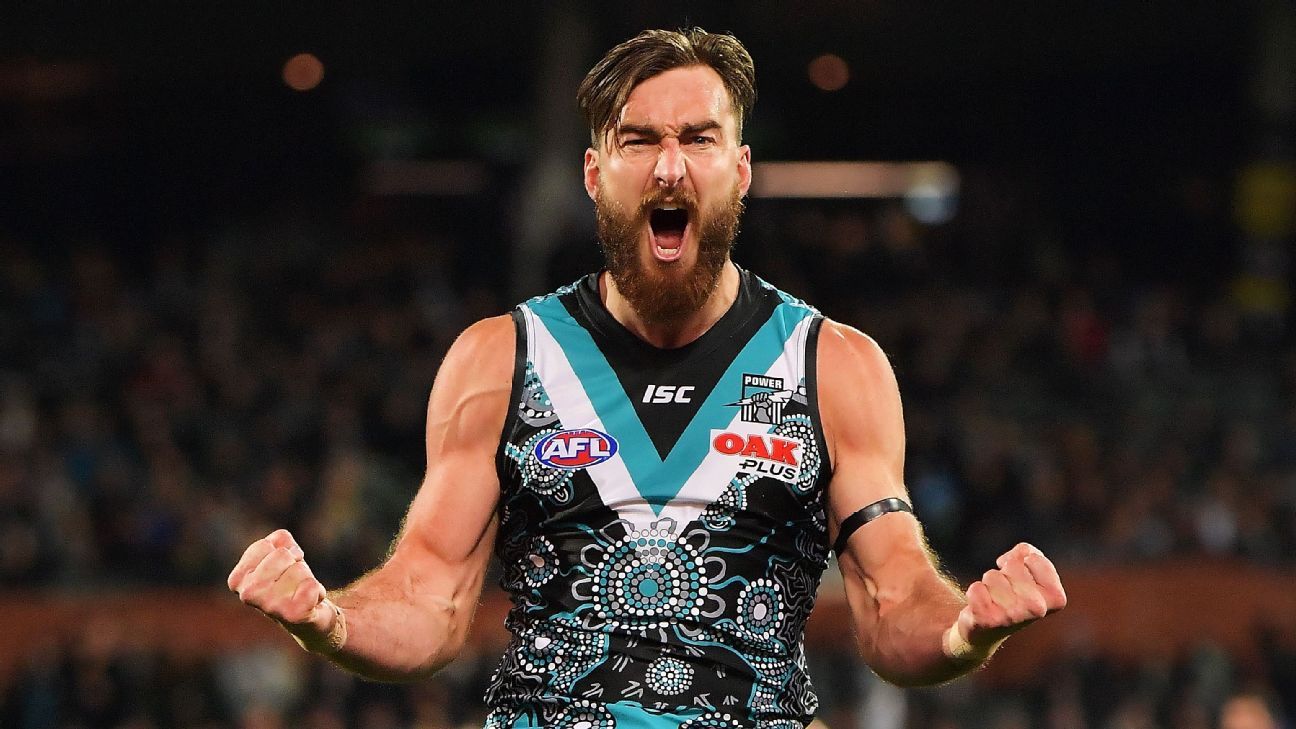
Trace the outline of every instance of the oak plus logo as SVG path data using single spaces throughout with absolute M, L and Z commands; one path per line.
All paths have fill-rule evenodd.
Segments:
M 642 399 L 642 403 L 651 404 L 678 403 L 683 404 L 692 402 L 692 393 L 696 388 L 692 386 L 658 385 L 649 384 L 645 390 Z
M 799 439 L 764 433 L 739 433 L 726 430 L 712 430 L 711 447 L 713 451 L 739 460 L 738 467 L 743 472 L 769 477 L 788 482 L 796 482 L 800 477 L 801 457 L 804 445 Z

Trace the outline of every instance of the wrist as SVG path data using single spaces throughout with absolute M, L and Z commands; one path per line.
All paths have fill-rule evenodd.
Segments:
M 326 598 L 316 609 L 325 612 L 326 618 L 322 626 L 315 625 L 314 621 L 296 625 L 283 625 L 299 645 L 305 650 L 327 656 L 331 656 L 341 651 L 347 641 L 348 633 L 345 613 L 341 607 Z
M 974 645 L 963 633 L 957 620 L 942 634 L 942 651 L 945 656 L 956 663 L 969 664 L 979 664 L 988 659 L 1006 639 L 1006 636 L 993 641 L 987 645 Z

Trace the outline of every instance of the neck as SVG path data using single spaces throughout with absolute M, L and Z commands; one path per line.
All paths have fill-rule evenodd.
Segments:
M 678 321 L 664 322 L 650 322 L 643 319 L 617 289 L 615 283 L 606 271 L 599 275 L 600 295 L 604 305 L 612 316 L 632 333 L 649 344 L 662 349 L 671 349 L 684 346 L 694 341 L 711 328 L 728 310 L 737 298 L 740 280 L 738 271 L 731 261 L 726 261 L 715 289 L 703 305 L 694 313 Z

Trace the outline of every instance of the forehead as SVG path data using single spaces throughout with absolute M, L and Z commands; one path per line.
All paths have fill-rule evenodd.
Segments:
M 672 127 L 708 120 L 718 121 L 732 132 L 735 120 L 730 99 L 719 74 L 708 66 L 699 65 L 671 69 L 639 83 L 631 92 L 618 118 L 618 124 L 627 124 Z

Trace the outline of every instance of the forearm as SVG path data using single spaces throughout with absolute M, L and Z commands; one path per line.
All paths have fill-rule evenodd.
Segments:
M 978 667 L 988 656 L 990 652 L 958 658 L 950 656 L 945 648 L 945 634 L 956 622 L 965 603 L 962 595 L 955 586 L 942 579 L 933 578 L 913 587 L 904 597 L 881 594 L 852 595 L 851 604 L 856 605 L 872 604 L 873 610 L 857 611 L 856 625 L 862 655 L 876 673 L 888 681 L 901 686 L 921 686 L 937 684 L 956 678 Z
M 342 668 L 368 679 L 382 681 L 400 681 L 415 680 L 433 674 L 453 660 L 464 643 L 476 602 L 466 596 L 477 594 L 470 589 L 447 595 L 433 594 L 427 586 L 385 575 L 379 570 L 362 578 L 347 588 L 329 593 L 329 600 L 340 608 L 345 626 L 345 640 L 337 651 L 320 639 L 304 641 L 304 647 L 321 654 Z

